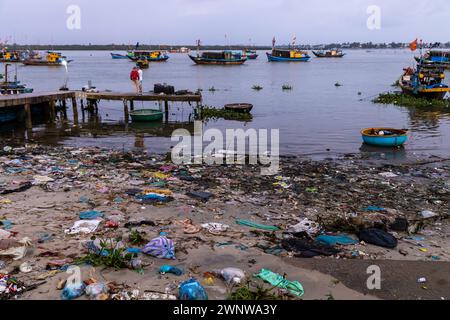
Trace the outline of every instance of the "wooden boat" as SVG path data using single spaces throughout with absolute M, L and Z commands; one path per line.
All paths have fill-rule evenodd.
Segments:
M 204 52 L 200 55 L 195 56 L 189 55 L 190 59 L 197 64 L 204 65 L 242 65 L 247 61 L 247 57 L 241 51 L 237 51 L 225 50 L 227 51 L 215 52 Z
M 425 65 L 435 66 L 441 68 L 450 69 L 450 51 L 432 50 L 424 54 L 423 56 L 419 57 L 415 57 L 416 61 Z
M 4 77 L 2 74 L 0 78 L 0 79 L 4 79 L 4 81 L 0 82 L 0 95 L 10 95 L 15 94 L 30 93 L 34 92 L 32 88 L 27 88 L 26 85 L 21 84 L 17 79 L 17 73 L 14 78 L 15 78 L 14 81 L 9 81 L 8 76 L 8 64 L 6 64 L 5 67 L 5 72 Z
M 345 56 L 345 53 L 338 49 L 334 49 L 336 50 L 331 50 L 323 51 L 325 50 L 316 51 L 312 51 L 315 56 L 319 58 L 341 58 Z
M 310 57 L 306 51 L 303 51 L 295 49 L 273 49 L 271 53 L 266 53 L 268 58 L 269 62 L 305 62 L 309 61 L 311 57 Z
M 233 111 L 235 112 L 248 113 L 252 110 L 253 106 L 252 104 L 246 103 L 236 103 L 234 104 L 226 104 L 224 107 L 225 110 Z
M 68 63 L 72 62 L 72 60 L 67 60 L 67 58 L 60 53 L 58 52 L 48 51 L 45 59 L 39 58 L 30 58 L 26 59 L 22 62 L 24 65 L 35 66 L 63 66 L 64 61 Z
M 149 67 L 149 61 L 146 59 L 140 59 L 136 61 L 137 66 L 138 66 L 142 69 L 148 69 Z
M 128 59 L 127 55 L 118 54 L 114 53 L 110 53 L 113 60 L 114 59 Z
M 404 73 L 399 80 L 399 85 L 403 92 L 404 93 L 412 96 L 431 99 L 437 99 L 442 100 L 450 90 L 449 86 L 441 82 L 445 79 L 445 74 L 442 68 L 431 67 L 426 65 L 419 64 L 416 70 L 409 68 L 404 69 Z
M 245 50 L 245 54 L 247 58 L 247 59 L 251 60 L 255 60 L 260 55 L 258 55 L 256 50 Z
M 149 109 L 138 109 L 140 110 L 135 110 L 130 112 L 130 114 L 132 121 L 137 122 L 143 122 L 158 121 L 162 120 L 163 116 L 163 112 L 159 110 Z
M 14 51 L 6 50 L 7 49 L 0 51 L 0 62 L 7 63 L 14 63 L 21 62 L 22 60 L 21 53 L 18 51 Z
M 149 61 L 150 62 L 163 62 L 168 60 L 169 56 L 165 53 L 162 51 L 149 51 L 135 50 L 133 51 L 129 51 L 127 55 L 127 56 L 130 60 L 135 61 L 145 59 Z
M 376 146 L 385 147 L 398 147 L 403 145 L 408 139 L 408 129 L 379 128 L 366 128 L 361 131 L 363 141 L 367 144 Z

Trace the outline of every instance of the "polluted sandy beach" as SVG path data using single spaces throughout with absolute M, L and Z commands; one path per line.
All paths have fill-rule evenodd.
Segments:
M 46 147 L 29 144 L 15 147 L 3 146 L 0 153 L 0 299 L 76 299 L 119 300 L 180 299 L 185 285 L 194 283 L 208 299 L 237 299 L 250 292 L 259 292 L 261 298 L 286 299 L 448 299 L 449 286 L 448 277 L 450 254 L 449 234 L 450 164 L 442 159 L 431 157 L 400 164 L 365 159 L 360 155 L 347 155 L 340 158 L 316 161 L 294 157 L 282 157 L 278 175 L 262 176 L 258 165 L 175 165 L 164 155 L 114 151 L 96 148 Z M 381 273 L 381 289 L 370 288 L 378 282 L 370 278 L 374 265 Z M 80 288 L 72 288 L 70 282 L 73 276 L 80 276 Z

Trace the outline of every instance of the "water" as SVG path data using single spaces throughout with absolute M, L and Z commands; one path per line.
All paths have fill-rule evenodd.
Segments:
M 442 111 L 427 111 L 410 108 L 372 104 L 371 100 L 379 93 L 396 89 L 390 86 L 400 75 L 403 68 L 413 64 L 413 54 L 408 50 L 349 50 L 343 59 L 313 59 L 307 63 L 268 63 L 263 51 L 257 60 L 249 60 L 242 66 L 198 66 L 193 64 L 185 54 L 173 54 L 167 63 L 152 63 L 150 69 L 144 71 L 144 90 L 151 90 L 154 83 L 166 83 L 174 85 L 176 89 L 203 90 L 204 104 L 219 107 L 231 102 L 248 102 L 254 105 L 252 121 L 247 123 L 234 121 L 208 121 L 205 128 L 253 128 L 280 129 L 280 153 L 322 156 L 368 151 L 361 142 L 360 129 L 367 127 L 385 127 L 410 128 L 411 135 L 403 153 L 446 155 L 450 154 L 450 114 Z M 102 146 L 114 148 L 127 148 L 143 147 L 156 152 L 165 152 L 173 143 L 169 137 L 174 128 L 191 126 L 185 124 L 192 110 L 188 105 L 174 105 L 171 109 L 171 120 L 180 123 L 166 127 L 160 124 L 126 126 L 123 122 L 123 107 L 121 101 L 111 102 L 102 101 L 100 105 L 100 119 L 93 119 L 80 130 L 74 130 L 69 126 L 59 125 L 55 126 L 41 125 L 34 128 L 36 140 L 47 143 L 57 143 L 74 146 Z M 132 87 L 128 77 L 133 64 L 127 60 L 112 60 L 108 52 L 64 52 L 73 61 L 69 66 L 68 81 L 70 89 L 79 89 L 90 81 L 100 90 L 132 91 Z M 64 68 L 36 67 L 18 65 L 19 80 L 38 91 L 55 90 L 63 84 L 66 76 Z M 3 126 L 2 137 L 21 136 L 22 131 L 16 126 Z M 155 107 L 154 103 L 145 103 L 136 102 L 135 107 Z M 284 92 L 281 88 L 283 84 L 290 84 L 294 90 Z M 264 90 L 258 91 L 250 89 L 254 85 L 260 85 Z M 336 82 L 342 83 L 341 87 L 334 86 Z M 207 90 L 212 87 L 216 88 L 214 92 Z

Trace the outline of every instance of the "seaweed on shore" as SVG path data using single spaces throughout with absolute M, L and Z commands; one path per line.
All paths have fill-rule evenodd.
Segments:
M 380 95 L 372 102 L 382 104 L 392 104 L 400 106 L 411 107 L 431 107 L 450 108 L 450 99 L 439 100 L 435 99 L 418 98 L 411 96 L 403 94 L 397 93 L 385 93 Z
M 219 109 L 207 106 L 203 106 L 199 111 L 197 115 L 197 118 L 201 120 L 212 119 L 236 120 L 241 121 L 251 121 L 253 118 L 251 114 L 250 113 L 238 112 L 233 111 L 224 109 Z

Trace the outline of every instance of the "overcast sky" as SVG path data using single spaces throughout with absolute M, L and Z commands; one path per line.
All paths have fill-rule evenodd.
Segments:
M 92 0 L 0 0 L 0 41 L 7 39 L 11 42 L 41 44 L 86 44 L 133 43 L 138 42 L 152 44 L 195 44 L 196 39 L 201 39 L 204 44 L 248 44 L 250 38 L 252 43 L 262 45 L 270 45 L 272 39 L 275 35 L 278 43 L 288 43 L 295 34 L 299 43 L 309 43 L 313 44 L 354 41 L 369 42 L 408 42 L 417 37 L 427 42 L 450 42 L 450 0 L 269 0 Z M 65 24 L 69 16 L 66 12 L 69 5 L 78 5 L 81 10 L 81 30 L 69 30 Z M 371 5 L 378 5 L 381 10 L 381 30 L 371 30 L 367 29 L 367 8 Z

